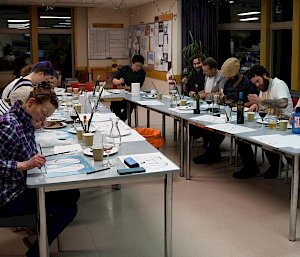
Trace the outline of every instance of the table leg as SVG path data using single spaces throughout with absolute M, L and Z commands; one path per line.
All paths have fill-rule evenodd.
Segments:
M 185 151 L 184 150 L 185 146 L 184 139 L 184 120 L 182 119 L 180 119 L 180 169 L 181 167 L 180 172 L 180 176 L 183 177 L 185 173 L 185 168 L 184 157 L 185 157 L 184 155 Z
M 128 124 L 131 128 L 131 110 L 130 109 L 131 105 L 129 101 L 127 101 L 127 112 Z
M 150 109 L 147 109 L 147 128 L 151 127 L 150 126 Z
M 164 257 L 172 257 L 172 211 L 173 191 L 173 174 L 167 174 L 165 175 L 164 184 Z
M 162 116 L 162 137 L 166 138 L 165 137 L 165 134 L 166 136 L 165 132 L 166 118 L 164 114 Z
M 190 171 L 191 167 L 190 162 L 190 149 L 191 151 L 190 134 L 189 124 L 190 123 L 186 122 L 186 147 L 185 145 L 186 149 L 186 170 L 185 168 L 186 178 L 188 180 L 190 180 Z
M 38 189 L 38 195 L 39 215 L 39 247 L 40 257 L 49 257 L 49 248 L 47 235 L 46 216 L 45 197 L 45 192 L 43 187 L 42 187 Z
M 297 213 L 297 205 L 298 199 L 299 179 L 299 156 L 294 156 L 294 163 L 292 180 L 291 189 L 291 195 L 290 210 L 289 229 L 289 240 L 291 241 L 295 241 L 296 239 L 296 233 Z

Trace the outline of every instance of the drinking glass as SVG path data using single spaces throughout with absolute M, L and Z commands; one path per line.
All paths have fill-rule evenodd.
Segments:
M 75 121 L 76 123 L 77 115 L 75 109 L 74 108 L 70 110 L 70 118 L 71 118 L 73 122 L 72 126 L 75 128 Z
M 263 107 L 261 107 L 258 111 L 258 113 L 262 120 L 262 127 L 261 125 L 262 129 L 264 124 L 264 119 L 267 114 L 267 110 Z
M 106 167 L 110 167 L 114 166 L 114 164 L 110 162 L 109 157 L 112 150 L 115 145 L 114 138 L 109 134 L 103 133 L 102 136 L 102 146 L 105 153 L 107 153 L 106 163 L 104 163 L 105 168 Z
M 207 96 L 206 94 L 205 100 L 208 105 L 208 111 L 209 113 L 211 109 L 210 108 L 211 103 L 213 103 L 213 95 L 212 94 L 208 94 Z

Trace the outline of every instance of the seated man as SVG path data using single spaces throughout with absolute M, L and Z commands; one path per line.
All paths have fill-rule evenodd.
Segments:
M 264 105 L 270 115 L 284 116 L 288 118 L 291 116 L 293 107 L 290 92 L 285 82 L 277 78 L 272 79 L 266 69 L 263 66 L 257 65 L 249 69 L 248 76 L 255 85 L 261 90 L 259 96 L 255 94 L 249 94 L 248 99 L 251 104 L 250 111 L 258 111 Z M 246 142 L 237 141 L 239 153 L 244 167 L 239 171 L 234 173 L 232 177 L 243 179 L 253 177 L 260 173 L 250 144 L 244 143 Z M 268 151 L 265 152 L 270 165 L 267 171 L 263 175 L 265 179 L 269 179 L 276 178 L 278 174 L 279 154 Z
M 224 89 L 223 91 L 226 96 L 236 102 L 239 100 L 239 92 L 243 92 L 245 106 L 251 106 L 247 99 L 248 94 L 256 94 L 257 90 L 250 80 L 242 74 L 240 72 L 240 65 L 239 60 L 233 57 L 226 60 L 223 64 L 221 68 L 222 75 L 227 78 L 227 80 L 224 85 Z M 207 141 L 208 145 L 205 153 L 193 159 L 196 164 L 213 163 L 222 161 L 219 145 L 224 141 L 224 136 L 220 134 L 213 132 L 204 129 L 202 135 L 203 139 Z
M 38 153 L 34 132 L 35 128 L 39 126 L 41 122 L 45 121 L 47 117 L 52 115 L 55 110 L 58 106 L 58 101 L 55 94 L 51 89 L 47 89 L 40 87 L 36 87 L 31 92 L 27 100 L 23 103 L 17 100 L 8 113 L 0 116 L 0 209 L 1 216 L 21 216 L 25 214 L 37 213 L 37 199 L 36 190 L 27 188 L 26 183 L 27 170 L 35 168 L 40 168 L 46 163 L 46 158 L 42 154 Z M 47 223 L 48 241 L 50 245 L 55 239 L 74 218 L 77 212 L 77 203 L 80 194 L 78 190 L 66 190 L 62 191 L 50 192 L 45 193 Z M 38 240 L 36 240 L 26 253 L 26 257 L 39 257 L 39 249 Z
M 131 90 L 131 83 L 140 83 L 141 88 L 145 80 L 146 73 L 144 69 L 143 70 L 144 61 L 144 57 L 141 55 L 134 55 L 132 59 L 132 61 L 131 65 L 126 65 L 119 69 L 119 70 L 112 81 L 113 84 L 117 86 L 120 89 Z M 124 99 L 123 101 L 119 101 L 111 102 L 111 109 L 121 120 L 126 121 L 127 119 L 127 103 Z M 132 108 L 131 111 L 132 113 Z
M 202 67 L 202 63 L 204 60 L 203 56 L 198 55 L 194 55 L 196 56 L 192 57 L 192 63 L 193 67 L 192 71 L 188 72 L 190 73 L 182 79 L 183 89 L 183 91 L 185 95 L 190 95 L 191 97 L 195 91 L 195 85 L 198 85 L 198 91 L 202 91 L 204 88 L 204 84 L 205 76 L 203 73 Z

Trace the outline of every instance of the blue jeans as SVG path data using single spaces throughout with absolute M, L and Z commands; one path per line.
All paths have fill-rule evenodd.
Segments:
M 47 192 L 45 195 L 46 204 L 47 226 L 48 241 L 49 245 L 53 242 L 56 238 L 64 229 L 68 224 L 70 224 L 75 217 L 77 213 L 77 202 L 80 196 L 80 192 L 77 188 L 73 190 L 68 190 L 51 192 Z M 1 212 L 6 216 L 11 216 L 27 214 L 32 213 L 37 213 L 37 202 L 36 191 L 32 189 L 28 189 L 12 201 L 1 207 Z M 38 240 L 36 240 L 32 247 L 27 251 L 26 256 L 29 257 L 39 257 L 39 249 Z

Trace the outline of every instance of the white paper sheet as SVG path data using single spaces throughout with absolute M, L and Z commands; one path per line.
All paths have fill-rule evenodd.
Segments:
M 255 129 L 249 128 L 233 124 L 229 123 L 224 123 L 226 124 L 220 124 L 210 125 L 206 127 L 208 127 L 217 130 L 225 132 L 231 134 L 235 134 L 249 132 L 257 130 Z
M 144 101 L 137 101 L 139 104 L 144 105 L 150 105 L 148 106 L 153 105 L 151 106 L 156 105 L 163 105 L 165 104 L 157 100 L 146 100 Z
M 168 108 L 169 110 L 177 113 L 189 114 L 193 114 L 194 110 L 193 112 L 193 109 L 183 110 L 181 110 L 177 108 Z
M 198 116 L 190 119 L 194 120 L 201 121 L 205 122 L 218 123 L 220 124 L 225 123 L 225 115 L 223 118 L 222 116 L 220 117 L 209 115 L 200 115 L 202 116 Z
M 272 135 L 268 135 L 252 136 L 251 138 L 258 141 L 268 145 L 270 145 L 277 148 L 284 147 L 289 147 L 296 148 L 296 149 L 300 148 L 300 136 L 296 135 L 290 135 L 284 136 L 279 134 L 276 134 Z
M 132 158 L 139 163 L 141 167 L 145 168 L 146 172 L 155 172 L 173 170 L 178 169 L 178 166 L 166 158 L 163 154 L 159 153 L 149 153 L 145 154 L 137 154 L 133 155 L 119 156 L 119 158 L 123 164 L 126 157 L 130 157 Z
M 54 154 L 63 153 L 68 151 L 77 152 L 81 152 L 82 150 L 82 148 L 80 144 L 72 144 L 74 145 L 70 145 L 56 146 L 54 147 L 53 152 Z

